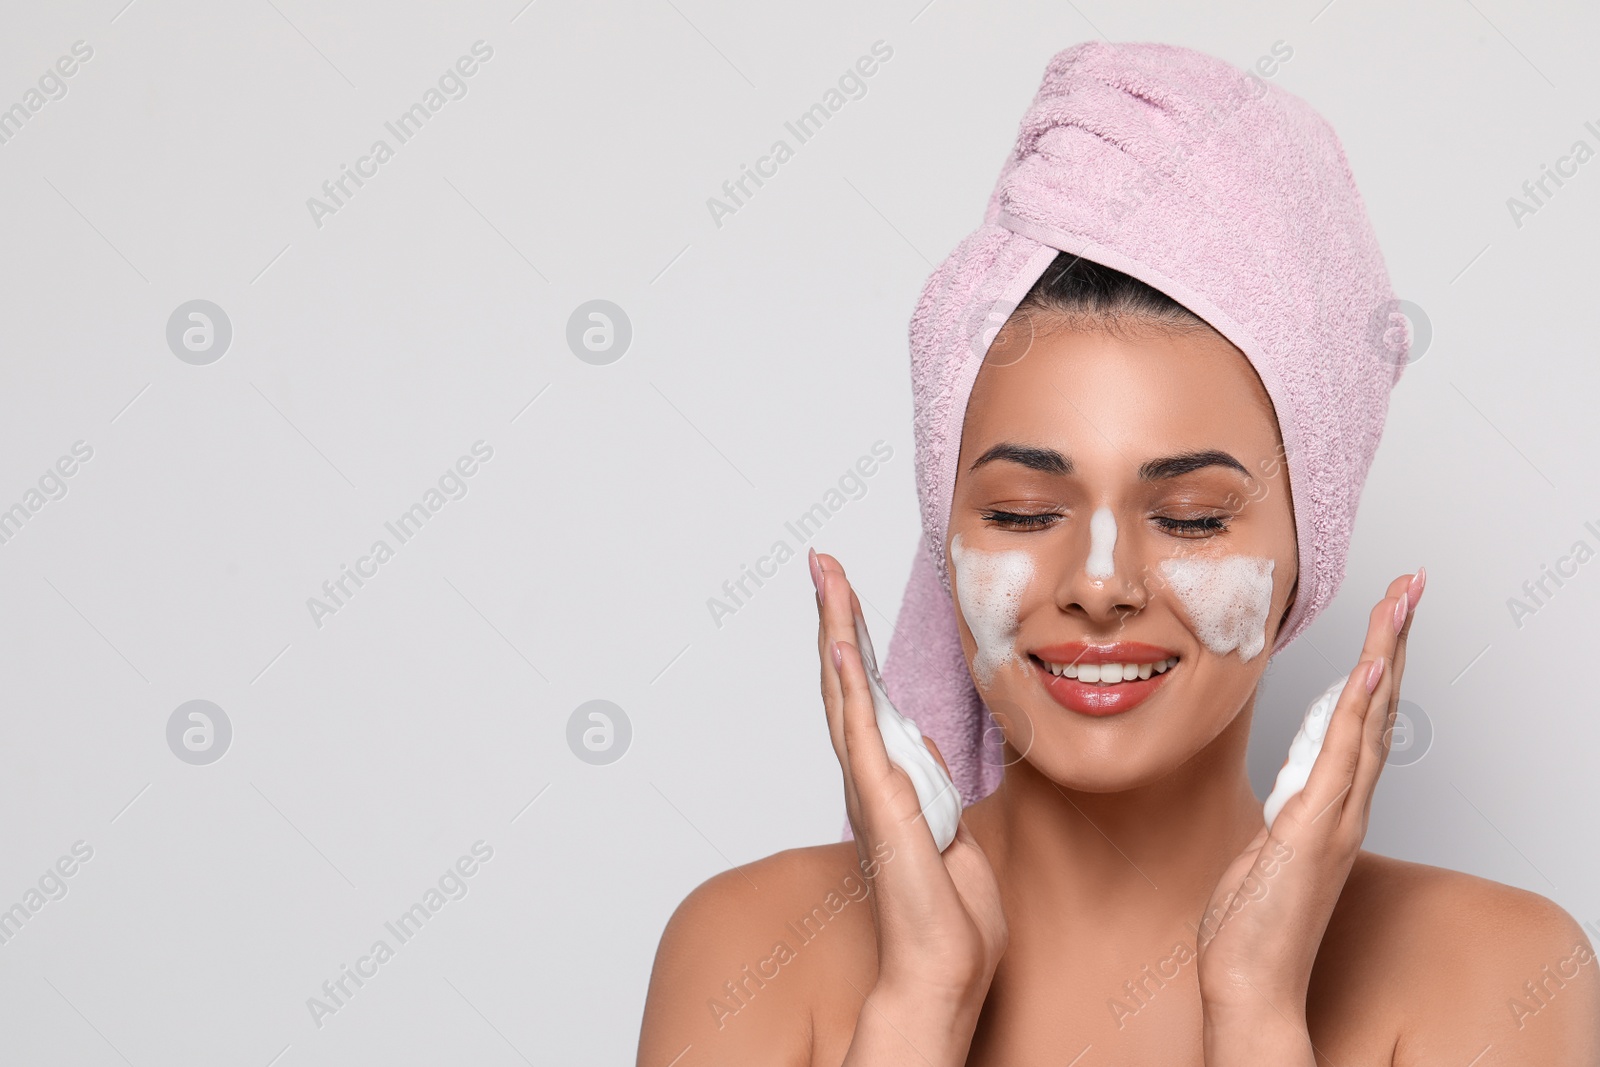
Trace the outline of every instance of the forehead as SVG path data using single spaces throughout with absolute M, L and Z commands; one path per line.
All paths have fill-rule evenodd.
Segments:
M 961 470 L 990 445 L 1003 439 L 1058 447 L 1085 461 L 1101 455 L 1134 463 L 1184 447 L 1224 447 L 1241 458 L 1271 456 L 1280 440 L 1270 399 L 1244 354 L 1212 331 L 1177 332 L 1142 328 L 1119 333 L 1053 327 L 1045 321 L 1029 340 L 1026 325 L 1021 325 L 1022 342 L 997 343 L 978 373 L 966 411 L 961 442 Z M 1006 350 L 1003 361 L 993 355 Z

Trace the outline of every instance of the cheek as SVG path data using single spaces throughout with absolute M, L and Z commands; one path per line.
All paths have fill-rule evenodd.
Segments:
M 990 685 L 1001 666 L 1012 660 L 1020 662 L 1015 646 L 1020 608 L 1024 591 L 1034 576 L 1034 564 L 1030 555 L 1020 551 L 986 553 L 962 547 L 959 534 L 952 537 L 950 549 L 960 610 L 977 647 L 973 665 L 974 676 L 981 685 Z
M 1192 630 L 1210 652 L 1220 657 L 1237 649 L 1242 661 L 1248 662 L 1265 648 L 1266 626 L 1273 599 L 1274 559 L 1248 556 L 1231 556 L 1213 560 L 1189 558 L 1163 560 L 1159 567 L 1173 594 L 1191 621 Z

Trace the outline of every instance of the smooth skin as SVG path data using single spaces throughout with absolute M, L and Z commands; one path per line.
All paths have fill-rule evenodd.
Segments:
M 942 855 L 933 845 L 909 778 L 887 760 L 853 635 L 860 604 L 836 558 L 814 554 L 822 696 L 855 840 L 782 852 L 707 880 L 680 904 L 664 931 L 649 987 L 637 1063 L 643 1067 L 714 1065 L 1180 1065 L 1590 1067 L 1600 1063 L 1600 963 L 1575 920 L 1547 898 L 1472 876 L 1361 850 L 1396 711 L 1423 574 L 1397 576 L 1374 606 L 1309 782 L 1267 832 L 1245 769 L 1249 730 L 1268 655 L 1212 654 L 1161 575 L 1161 560 L 1247 555 L 1275 560 L 1267 651 L 1293 602 L 1298 575 L 1291 499 L 1271 403 L 1243 355 L 1210 330 L 1032 328 L 1021 356 L 1006 327 L 980 371 L 966 412 L 949 534 L 982 551 L 1028 550 L 1036 567 L 1019 609 L 1018 651 L 1063 641 L 1145 640 L 1181 657 L 1161 690 L 1132 711 L 1105 719 L 1076 714 L 1051 701 L 1028 664 L 1007 664 L 980 692 L 1005 731 L 1005 775 L 997 791 L 965 809 L 956 840 Z M 1116 514 L 1115 575 L 1099 582 L 1085 573 L 1091 513 L 1104 505 Z M 1247 470 L 1212 464 L 1166 478 L 1141 478 L 1142 463 L 1199 449 L 1227 452 Z M 1031 448 L 1030 458 L 978 459 L 1003 442 Z M 969 667 L 977 645 L 957 612 Z

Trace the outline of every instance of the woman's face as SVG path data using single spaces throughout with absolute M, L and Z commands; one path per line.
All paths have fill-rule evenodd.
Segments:
M 1010 353 L 1020 322 L 1007 324 L 978 373 L 965 416 L 946 548 L 967 660 L 981 694 L 1006 733 L 1008 763 L 1022 757 L 1055 782 L 1098 793 L 1132 788 L 1164 777 L 1212 742 L 1249 701 L 1263 672 L 1297 580 L 1297 555 L 1287 473 L 1271 402 L 1243 354 L 1210 330 L 1185 333 L 1135 326 L 1123 336 L 1061 328 L 1045 314 L 1020 359 Z M 1104 660 L 1141 666 L 1130 679 L 1109 684 Z M 1174 657 L 1177 663 L 1161 674 L 1155 666 Z

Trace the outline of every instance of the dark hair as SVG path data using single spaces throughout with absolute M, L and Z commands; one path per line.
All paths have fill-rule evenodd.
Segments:
M 1066 252 L 1060 252 L 1020 302 L 1013 314 L 1027 318 L 1035 326 L 1041 317 L 1066 321 L 1062 324 L 1074 327 L 1117 330 L 1124 326 L 1151 326 L 1184 332 L 1213 329 L 1210 324 L 1167 294 L 1125 273 Z

